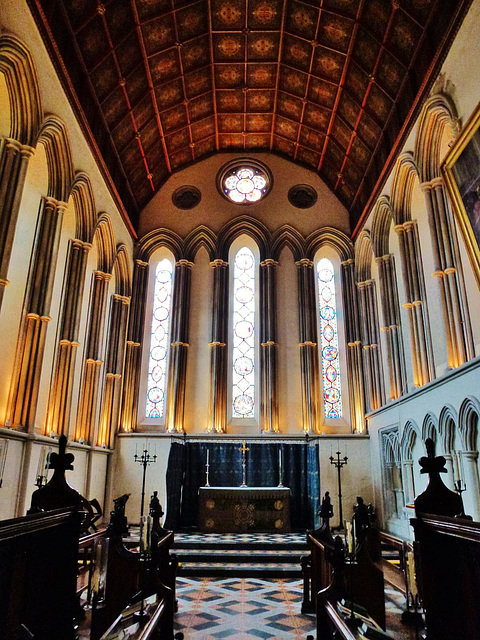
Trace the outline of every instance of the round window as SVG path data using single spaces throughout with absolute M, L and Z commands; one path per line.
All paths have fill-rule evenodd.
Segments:
M 259 201 L 267 195 L 271 189 L 272 181 L 270 172 L 266 166 L 256 160 L 247 159 L 243 160 L 236 160 L 223 167 L 218 176 L 218 187 L 223 196 L 232 202 L 238 204 L 251 204 Z

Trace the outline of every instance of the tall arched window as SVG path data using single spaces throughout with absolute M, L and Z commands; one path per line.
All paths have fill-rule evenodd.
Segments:
M 325 418 L 339 418 L 343 416 L 341 387 L 339 346 L 337 320 L 337 308 L 335 290 L 335 279 L 333 263 L 328 259 L 324 257 L 317 264 L 317 274 L 321 355 L 324 414 Z
M 167 371 L 167 360 L 169 343 L 172 289 L 173 275 L 173 262 L 167 258 L 163 258 L 157 265 L 155 275 L 153 306 L 147 385 L 145 418 L 160 418 L 164 417 Z
M 256 406 L 255 381 L 255 258 L 252 250 L 244 246 L 235 253 L 233 273 L 233 351 L 232 392 L 232 418 L 254 418 Z

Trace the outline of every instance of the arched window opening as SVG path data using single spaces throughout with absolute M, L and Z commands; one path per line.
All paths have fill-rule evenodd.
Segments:
M 173 279 L 173 265 L 170 259 L 164 258 L 158 263 L 155 274 L 153 309 L 147 382 L 146 418 L 160 418 L 164 416 L 167 372 L 167 361 L 169 342 L 172 289 Z
M 339 351 L 338 342 L 337 313 L 335 290 L 334 268 L 332 262 L 326 258 L 321 258 L 317 265 L 317 275 L 319 307 L 322 374 L 324 414 L 325 418 L 341 418 L 343 414 L 342 404 Z
M 232 383 L 232 418 L 253 418 L 255 414 L 255 278 L 255 258 L 253 253 L 248 247 L 244 246 L 236 253 L 234 261 L 233 286 L 233 360 Z

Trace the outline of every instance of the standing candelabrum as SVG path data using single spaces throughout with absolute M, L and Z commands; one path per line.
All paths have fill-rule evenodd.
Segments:
M 209 460 L 209 449 L 207 449 L 206 456 L 206 463 L 205 468 L 206 466 L 206 480 L 205 485 L 206 487 L 210 487 L 209 478 L 209 465 L 210 467 Z
M 242 460 L 243 478 L 241 487 L 247 487 L 246 480 L 246 452 L 250 450 L 248 449 L 250 448 L 246 447 L 246 442 L 244 441 L 239 449 L 239 450 L 242 454 Z
M 142 465 L 143 469 L 142 482 L 141 505 L 141 519 L 144 514 L 145 488 L 146 474 L 147 468 L 150 464 L 155 463 L 157 458 L 156 449 L 153 457 L 150 453 L 147 447 L 147 444 L 145 444 L 145 448 L 140 456 L 138 455 L 136 450 L 134 457 L 135 462 L 137 462 Z
M 346 465 L 348 460 L 347 456 L 340 458 L 341 453 L 338 450 L 335 454 L 336 458 L 332 455 L 330 457 L 330 463 L 335 466 L 337 470 L 338 478 L 338 489 L 339 511 L 339 526 L 332 528 L 332 530 L 336 528 L 341 529 L 343 528 L 343 517 L 342 500 L 341 477 L 341 472 L 342 468 Z

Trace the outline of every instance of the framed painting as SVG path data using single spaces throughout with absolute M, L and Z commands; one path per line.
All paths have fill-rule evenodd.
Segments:
M 480 105 L 478 105 L 442 163 L 442 171 L 455 215 L 464 238 L 471 263 L 477 280 L 477 284 L 480 289 Z

